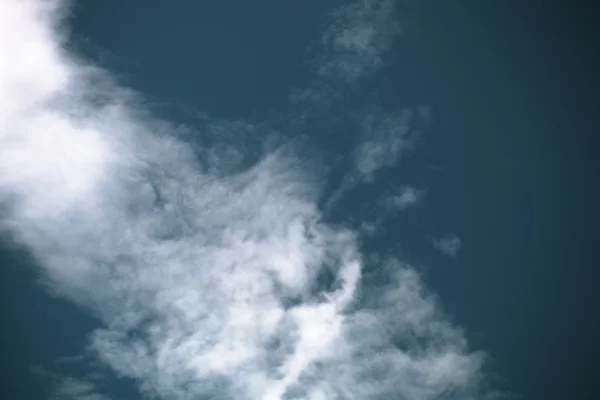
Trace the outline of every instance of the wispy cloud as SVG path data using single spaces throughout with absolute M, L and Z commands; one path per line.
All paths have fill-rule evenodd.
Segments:
M 387 55 L 393 47 L 395 39 L 403 33 L 403 27 L 398 14 L 399 4 L 393 0 L 360 0 L 337 8 L 328 15 L 328 25 L 317 44 L 312 47 L 310 63 L 315 73 L 314 79 L 307 88 L 293 90 L 290 99 L 295 113 L 290 117 L 318 125 L 330 142 L 352 143 L 351 162 L 333 195 L 327 202 L 326 208 L 330 208 L 359 185 L 372 182 L 379 171 L 392 167 L 408 152 L 414 149 L 420 136 L 420 131 L 414 128 L 415 110 L 421 120 L 428 121 L 430 112 L 428 106 L 418 105 L 414 110 L 410 108 L 385 110 L 378 104 L 367 99 L 371 94 L 368 88 L 370 79 L 385 66 Z M 312 129 L 311 125 L 303 129 Z
M 48 400 L 111 400 L 111 398 L 101 393 L 96 383 L 92 380 L 83 378 L 79 379 L 58 374 L 39 366 L 32 368 L 32 373 L 37 376 L 42 378 L 50 384 L 51 388 L 48 396 Z
M 411 120 L 414 113 L 409 109 L 405 109 L 398 113 L 383 113 L 380 109 L 376 109 L 368 113 L 360 120 L 360 139 L 354 148 L 351 155 L 351 162 L 344 178 L 329 199 L 326 207 L 331 208 L 341 199 L 358 186 L 373 183 L 380 171 L 396 166 L 404 154 L 414 149 L 420 136 L 420 131 L 411 128 Z M 389 199 L 397 207 L 405 207 L 416 202 L 422 195 L 422 191 L 412 190 L 407 185 L 400 194 Z
M 383 56 L 393 43 L 393 39 L 402 31 L 398 19 L 394 17 L 394 10 L 395 2 L 391 0 L 365 0 L 351 3 L 337 9 L 330 14 L 331 20 L 330 25 L 323 34 L 322 43 L 325 49 L 322 56 L 317 59 L 317 73 L 321 76 L 349 81 L 354 81 L 374 72 L 383 66 Z M 335 53 L 335 57 L 330 56 Z
M 395 208 L 400 210 L 404 210 L 408 208 L 417 204 L 421 200 L 424 195 L 424 191 L 409 185 L 403 185 L 398 189 L 396 193 L 386 197 L 385 202 L 388 207 Z
M 173 125 L 156 119 L 141 110 L 132 93 L 111 82 L 110 75 L 85 64 L 63 50 L 59 27 L 63 3 L 57 1 L 7 0 L 0 5 L 0 42 L 4 53 L 0 76 L 0 200 L 9 210 L 1 224 L 36 256 L 48 288 L 94 314 L 103 325 L 90 336 L 89 351 L 121 376 L 133 378 L 147 396 L 181 399 L 209 396 L 239 399 L 279 400 L 286 398 L 311 400 L 404 398 L 408 399 L 473 398 L 481 375 L 482 354 L 471 352 L 459 330 L 449 324 L 411 266 L 392 260 L 368 268 L 353 231 L 326 224 L 317 205 L 321 187 L 310 167 L 312 160 L 299 158 L 293 143 L 268 152 L 248 168 L 230 168 L 231 163 L 239 166 L 242 149 L 234 151 L 200 151 L 183 141 Z M 385 45 L 388 35 L 378 36 L 380 22 L 390 1 L 360 1 L 343 18 L 344 29 L 333 26 L 334 45 L 357 55 L 335 68 L 355 77 L 357 70 L 371 70 L 379 63 L 370 49 Z M 365 122 L 371 139 L 359 152 L 359 170 L 367 177 L 399 156 L 406 143 L 401 122 L 388 120 Z M 67 381 L 63 392 L 74 397 L 99 400 L 89 382 Z M 377 18 L 366 21 L 355 11 L 364 7 L 377 9 Z
M 405 110 L 399 115 L 395 114 L 382 116 L 378 115 L 373 115 L 366 118 L 363 122 L 363 134 L 364 140 L 357 149 L 355 156 L 357 170 L 362 179 L 369 181 L 373 179 L 374 174 L 380 169 L 394 165 L 400 156 L 414 147 L 417 132 L 412 130 L 409 123 L 413 113 L 409 110 Z
M 110 398 L 102 394 L 96 392 L 96 389 L 93 383 L 86 381 L 73 379 L 73 378 L 66 377 L 56 389 L 51 398 L 51 399 L 62 400 L 110 400 Z
M 318 41 L 311 46 L 309 53 L 311 57 L 309 64 L 316 77 L 310 87 L 293 90 L 291 97 L 292 102 L 301 104 L 302 114 L 315 107 L 317 114 L 329 105 L 347 101 L 348 88 L 356 88 L 358 84 L 371 77 L 385 65 L 385 59 L 396 38 L 402 31 L 402 25 L 397 17 L 396 2 L 392 0 L 360 0 L 347 3 L 330 12 L 327 19 L 328 24 Z
M 445 254 L 452 257 L 456 256 L 461 247 L 461 239 L 457 236 L 451 233 L 450 233 L 434 241 L 434 246 L 439 250 Z

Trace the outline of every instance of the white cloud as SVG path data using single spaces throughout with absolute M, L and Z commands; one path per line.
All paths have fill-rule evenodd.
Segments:
M 461 247 L 461 239 L 457 236 L 451 233 L 450 233 L 437 240 L 434 240 L 434 246 L 439 250 L 445 254 L 452 257 L 456 256 Z
M 447 323 L 411 268 L 393 261 L 374 269 L 389 271 L 386 286 L 370 291 L 369 276 L 363 278 L 364 264 L 353 232 L 325 224 L 317 207 L 319 187 L 290 150 L 272 151 L 249 169 L 227 175 L 202 167 L 190 145 L 176 138 L 174 127 L 140 112 L 129 92 L 110 83 L 109 75 L 85 65 L 62 50 L 57 30 L 62 3 L 30 0 L 4 0 L 0 5 L 0 42 L 3 53 L 0 74 L 0 201 L 10 209 L 2 222 L 35 256 L 52 291 L 82 306 L 99 319 L 103 327 L 91 334 L 89 350 L 118 374 L 135 380 L 146 395 L 186 400 L 211 395 L 239 399 L 378 399 L 382 398 L 433 399 L 451 391 L 460 399 L 469 399 L 480 377 L 481 355 L 469 352 L 461 332 Z M 369 122 L 375 139 L 362 148 L 360 170 L 367 176 L 396 158 L 404 147 L 404 130 L 393 121 Z M 361 19 L 361 27 L 343 33 L 337 44 L 366 55 L 377 42 Z M 65 391 L 93 399 L 92 387 L 73 380 Z M 319 288 L 319 277 L 325 270 L 335 277 L 332 287 Z M 212 163 L 218 165 L 219 152 L 211 152 Z

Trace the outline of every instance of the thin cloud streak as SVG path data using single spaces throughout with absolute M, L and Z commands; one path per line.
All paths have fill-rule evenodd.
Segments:
M 89 378 L 77 379 L 66 376 L 62 376 L 47 370 L 42 367 L 34 367 L 31 372 L 35 376 L 41 378 L 45 381 L 50 381 L 53 387 L 48 397 L 49 400 L 119 400 L 107 396 L 103 394 L 98 390 L 101 385 Z
M 380 201 L 381 206 L 390 211 L 390 212 L 407 210 L 408 208 L 413 207 L 419 204 L 425 195 L 425 189 L 418 189 L 410 185 L 401 185 L 403 186 L 392 188 L 394 189 L 388 191 L 389 194 L 385 195 Z
M 352 151 L 352 163 L 348 172 L 328 200 L 324 208 L 328 210 L 334 207 L 337 203 L 360 185 L 373 183 L 381 171 L 395 166 L 406 153 L 414 150 L 420 135 L 420 131 L 413 129 L 410 124 L 414 113 L 408 108 L 399 113 L 384 113 L 379 110 L 369 113 L 361 120 L 360 140 Z M 399 197 L 392 200 L 396 207 L 405 208 L 410 204 L 414 204 L 423 193 L 415 190 L 401 193 Z M 408 190 L 408 186 L 404 186 L 402 190 Z
M 225 174 L 206 165 L 219 165 L 219 152 L 211 152 L 211 161 L 200 159 L 192 146 L 181 140 L 174 125 L 154 119 L 140 108 L 133 93 L 111 82 L 110 75 L 82 62 L 62 49 L 61 22 L 64 4 L 56 1 L 6 0 L 0 6 L 0 37 L 4 61 L 0 74 L 0 201 L 8 211 L 1 223 L 36 257 L 49 290 L 74 302 L 97 317 L 103 327 L 91 333 L 88 350 L 120 376 L 134 379 L 147 397 L 189 399 L 210 396 L 239 399 L 382 399 L 386 398 L 433 399 L 443 395 L 463 399 L 474 398 L 481 374 L 482 354 L 470 352 L 460 330 L 449 325 L 411 267 L 391 259 L 372 269 L 385 275 L 383 287 L 368 274 L 354 232 L 325 224 L 317 206 L 321 188 L 308 166 L 311 160 L 299 159 L 292 143 L 268 153 L 248 169 Z M 361 26 L 341 37 L 361 37 L 360 53 L 368 55 L 373 42 Z M 98 397 L 87 383 L 73 381 L 70 390 Z M 382 160 L 386 165 L 399 154 L 401 144 Z M 381 166 L 373 165 L 359 169 L 368 176 Z M 332 277 L 326 286 L 322 276 Z

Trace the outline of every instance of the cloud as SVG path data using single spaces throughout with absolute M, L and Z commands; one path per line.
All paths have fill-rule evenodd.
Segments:
M 398 209 L 403 210 L 418 203 L 424 195 L 423 191 L 409 185 L 404 185 L 400 187 L 400 188 L 398 193 L 387 198 L 386 203 L 390 206 Z
M 91 380 L 83 378 L 79 379 L 67 376 L 63 376 L 48 370 L 42 367 L 37 366 L 32 369 L 32 373 L 36 376 L 40 377 L 49 382 L 52 388 L 47 400 L 111 400 L 111 398 L 100 392 L 97 384 Z
M 370 181 L 373 179 L 375 173 L 383 168 L 393 166 L 397 161 L 405 152 L 414 148 L 417 132 L 411 130 L 409 123 L 413 113 L 407 109 L 401 115 L 393 114 L 383 116 L 375 115 L 368 116 L 363 122 L 363 141 L 358 147 L 355 154 L 356 167 L 359 175 L 363 180 Z
M 322 77 L 340 79 L 347 81 L 355 81 L 376 71 L 383 66 L 383 55 L 391 47 L 393 40 L 401 31 L 400 23 L 394 17 L 394 1 L 388 0 L 367 0 L 350 3 L 333 11 L 330 15 L 330 24 L 322 36 L 323 56 L 317 59 L 317 74 Z M 335 53 L 335 57 L 330 56 Z
M 368 184 L 374 181 L 378 172 L 396 165 L 404 154 L 414 149 L 420 136 L 420 132 L 411 128 L 410 124 L 413 114 L 410 109 L 405 109 L 400 113 L 384 113 L 376 107 L 375 111 L 367 112 L 360 120 L 360 140 L 353 149 L 351 157 L 351 162 L 344 177 L 326 204 L 326 208 L 330 209 L 351 192 L 362 184 Z M 408 187 L 403 187 L 399 197 L 394 196 L 388 200 L 389 205 L 402 208 L 408 206 L 411 201 L 415 202 L 424 194 L 420 191 L 412 190 Z M 416 197 L 412 201 L 411 197 Z
M 92 383 L 82 380 L 77 380 L 72 378 L 66 377 L 56 389 L 55 392 L 51 398 L 58 400 L 110 400 L 110 398 L 102 394 L 97 393 L 95 387 Z
M 461 247 L 461 239 L 457 236 L 451 233 L 450 233 L 437 240 L 434 240 L 434 246 L 439 250 L 445 254 L 452 257 L 456 256 Z
M 386 56 L 393 47 L 395 39 L 403 33 L 403 24 L 398 11 L 407 4 L 390 0 L 363 0 L 353 2 L 337 8 L 328 15 L 328 24 L 318 42 L 309 51 L 314 78 L 308 88 L 293 89 L 290 97 L 293 113 L 285 118 L 294 119 L 302 131 L 315 129 L 311 123 L 323 131 L 328 143 L 335 142 L 342 144 L 352 143 L 351 165 L 345 170 L 344 177 L 327 203 L 328 210 L 359 185 L 372 182 L 380 170 L 392 167 L 408 152 L 414 149 L 420 136 L 420 131 L 411 126 L 416 113 L 426 127 L 431 110 L 422 104 L 414 108 L 386 110 L 375 101 L 377 94 L 368 90 L 370 79 L 386 65 Z
M 112 82 L 108 73 L 86 64 L 63 49 L 63 3 L 57 1 L 7 0 L 0 5 L 0 42 L 4 53 L 0 79 L 0 201 L 7 209 L 0 224 L 35 256 L 47 288 L 97 317 L 102 327 L 90 334 L 88 351 L 122 377 L 132 378 L 147 397 L 182 399 L 209 397 L 261 400 L 379 399 L 399 397 L 409 399 L 474 398 L 481 375 L 482 354 L 470 351 L 460 331 L 449 324 L 411 266 L 392 260 L 369 265 L 360 251 L 355 232 L 326 223 L 317 205 L 322 186 L 310 167 L 316 161 L 300 157 L 293 142 L 268 151 L 250 166 L 240 166 L 244 147 L 221 152 L 183 141 L 178 128 L 143 111 L 134 94 Z M 354 55 L 349 60 L 362 71 L 373 70 L 371 46 L 381 46 L 378 24 L 390 2 L 370 1 L 352 5 L 343 29 L 333 26 L 335 46 Z M 382 121 L 366 120 L 369 138 L 359 152 L 359 170 L 366 177 L 395 160 L 406 146 L 406 131 L 390 116 Z M 75 398 L 100 399 L 87 381 L 67 380 L 62 392 Z M 379 9 L 376 20 L 362 20 L 361 6 Z M 355 75 L 356 70 L 345 65 L 337 68 Z
M 314 75 L 314 80 L 308 88 L 294 89 L 290 96 L 291 102 L 299 106 L 296 112 L 306 117 L 312 114 L 323 115 L 323 111 L 337 104 L 348 102 L 350 92 L 385 66 L 385 57 L 392 47 L 395 38 L 402 34 L 402 25 L 397 16 L 397 3 L 393 0 L 362 0 L 350 2 L 333 10 L 326 19 L 327 26 L 317 42 L 310 47 L 308 53 L 310 58 L 309 65 Z

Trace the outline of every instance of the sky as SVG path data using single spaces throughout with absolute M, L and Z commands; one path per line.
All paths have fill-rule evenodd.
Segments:
M 593 184 L 594 77 L 585 15 L 552 8 L 494 7 L 478 3 L 377 0 L 337 1 L 176 2 L 3 0 L 0 4 L 0 38 L 4 60 L 0 66 L 0 233 L 3 397 L 13 399 L 102 400 L 135 399 L 249 399 L 272 400 L 453 399 L 470 400 L 596 398 L 594 301 L 593 230 L 598 197 Z

